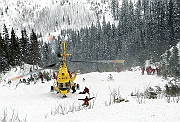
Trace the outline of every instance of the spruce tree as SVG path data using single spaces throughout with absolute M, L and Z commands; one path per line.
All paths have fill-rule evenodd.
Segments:
M 10 42 L 8 28 L 7 30 L 5 23 L 3 26 L 3 30 L 2 37 L 3 35 L 4 44 L 5 48 L 4 48 L 6 55 L 7 60 L 7 64 L 8 66 L 7 67 L 10 67 L 10 52 L 9 48 Z M 6 68 L 8 69 L 10 68 Z
M 3 41 L 1 36 L 1 32 L 0 35 L 0 74 L 4 69 L 4 61 L 3 63 L 4 59 L 4 54 L 3 45 Z
M 50 55 L 48 54 L 52 54 L 50 51 L 50 44 L 46 43 L 45 42 L 43 46 L 42 49 L 43 47 L 42 52 L 42 65 L 40 66 L 44 66 L 43 67 L 50 63 Z
M 175 46 L 174 45 L 172 52 L 171 60 L 170 63 L 171 67 L 170 71 L 171 69 L 171 74 L 174 78 L 178 79 L 179 76 L 180 78 L 179 73 L 180 73 L 179 68 L 180 63 L 179 59 L 178 48 Z
M 41 56 L 40 52 L 39 45 L 36 34 L 35 34 L 34 30 L 31 31 L 30 40 L 30 53 L 31 57 L 27 60 L 30 60 L 30 62 L 33 66 L 36 65 L 40 65 L 42 63 L 41 60 Z
M 10 53 L 10 62 L 11 66 L 18 66 L 16 65 L 20 64 L 20 51 L 17 37 L 16 36 L 13 28 L 12 27 L 11 34 L 10 43 L 9 47 Z
M 4 72 L 8 71 L 9 67 L 7 53 L 7 46 L 4 40 L 1 35 L 1 32 L 0 35 L 0 72 L 6 73 Z
M 171 0 L 169 1 L 168 10 L 168 29 L 170 34 L 169 47 L 173 47 L 175 45 L 174 34 L 174 26 L 173 28 L 174 24 L 174 10 L 173 1 Z
M 31 57 L 30 52 L 30 46 L 29 37 L 27 36 L 26 29 L 23 29 L 21 32 L 20 47 L 21 57 L 23 62 L 28 63 L 28 59 L 32 58 Z

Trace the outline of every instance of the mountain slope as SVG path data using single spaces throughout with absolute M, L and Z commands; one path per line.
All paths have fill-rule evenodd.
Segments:
M 39 0 L 40 1 L 32 0 L 22 0 L 24 1 L 16 0 L 2 0 L 4 1 L 0 1 L 1 6 L 0 7 L 0 26 L 1 26 L 6 23 L 7 28 L 11 29 L 13 27 L 16 32 L 20 33 L 21 29 L 26 28 L 28 32 L 29 30 L 34 29 L 36 33 L 46 34 L 51 32 L 55 32 L 60 31 L 60 30 L 65 28 L 65 29 L 69 28 L 78 29 L 82 27 L 91 25 L 92 23 L 96 23 L 97 19 L 97 16 L 101 17 L 101 15 L 109 11 L 110 13 L 110 1 L 107 1 L 101 2 L 101 0 L 95 0 L 97 1 L 89 0 L 70 0 L 72 1 L 64 0 L 59 0 L 61 1 L 53 0 L 48 0 L 44 2 L 45 1 Z M 2 33 L 2 27 L 1 29 L 0 33 L 1 31 Z

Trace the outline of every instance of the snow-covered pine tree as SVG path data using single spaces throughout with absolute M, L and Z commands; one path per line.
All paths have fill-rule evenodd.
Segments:
M 33 66 L 36 65 L 40 65 L 42 63 L 41 60 L 41 56 L 39 47 L 39 43 L 37 39 L 37 37 L 33 29 L 30 36 L 30 53 L 31 57 L 28 59 L 32 62 L 30 62 Z

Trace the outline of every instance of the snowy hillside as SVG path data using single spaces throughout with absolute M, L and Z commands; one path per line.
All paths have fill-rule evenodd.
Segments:
M 119 121 L 128 122 L 144 122 L 142 121 L 151 122 L 168 122 L 172 121 L 175 122 L 179 122 L 180 118 L 180 110 L 179 97 L 170 98 L 168 102 L 168 97 L 164 97 L 163 93 L 157 95 L 157 99 L 148 99 L 143 97 L 133 96 L 131 94 L 139 93 L 143 93 L 146 89 L 150 87 L 154 88 L 160 87 L 163 91 L 166 83 L 169 82 L 156 75 L 141 75 L 141 71 L 137 68 L 131 71 L 126 71 L 118 73 L 116 72 L 103 72 L 105 73 L 94 72 L 86 74 L 81 74 L 77 76 L 76 83 L 80 84 L 80 90 L 73 94 L 69 93 L 66 98 L 62 98 L 62 95 L 50 92 L 50 86 L 53 84 L 54 80 L 48 82 L 42 83 L 40 81 L 35 84 L 31 83 L 30 85 L 20 84 L 18 86 L 14 83 L 10 85 L 5 85 L 1 82 L 0 93 L 0 121 L 13 119 L 16 122 L 20 120 L 23 122 L 38 122 L 42 121 L 49 122 L 56 122 L 63 121 L 70 122 L 74 121 L 97 122 L 115 122 Z M 78 94 L 79 92 L 83 90 L 86 85 L 90 90 L 90 97 L 96 97 L 90 101 L 91 107 L 85 108 L 80 105 L 84 102 L 77 99 L 81 98 L 85 98 L 86 95 Z M 116 94 L 117 99 L 125 100 L 119 103 L 114 102 L 112 98 L 112 94 Z M 17 71 L 13 71 L 12 73 L 16 74 Z M 112 78 L 108 79 L 111 73 Z M 82 80 L 84 77 L 85 81 Z
M 37 33 L 40 32 L 43 34 L 47 34 L 51 32 L 56 32 L 61 30 L 62 29 L 66 28 L 71 28 L 78 29 L 82 27 L 88 26 L 92 24 L 97 22 L 97 13 L 100 18 L 103 15 L 107 15 L 107 20 L 113 22 L 112 16 L 110 11 L 110 1 L 107 1 L 101 2 L 101 0 L 95 0 L 97 1 L 91 0 L 69 0 L 71 1 L 65 0 L 45 0 L 47 1 L 41 0 L 8 0 L 1 0 L 0 3 L 0 26 L 3 27 L 4 23 L 10 31 L 12 27 L 13 27 L 16 32 L 20 33 L 21 30 L 25 28 L 28 30 L 34 29 Z M 0 32 L 2 32 L 2 28 L 1 27 Z

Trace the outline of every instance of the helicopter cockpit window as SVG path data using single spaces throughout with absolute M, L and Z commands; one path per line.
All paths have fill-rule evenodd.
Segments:
M 63 83 L 60 83 L 59 86 L 59 88 L 63 88 Z
M 66 82 L 65 85 L 67 87 L 69 87 L 69 82 Z

